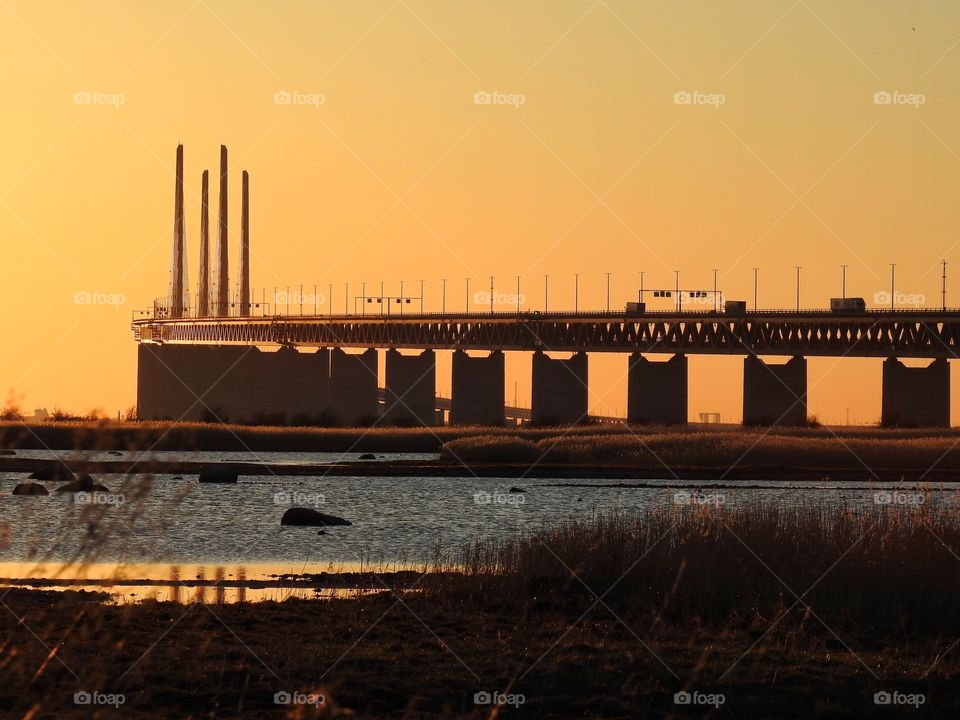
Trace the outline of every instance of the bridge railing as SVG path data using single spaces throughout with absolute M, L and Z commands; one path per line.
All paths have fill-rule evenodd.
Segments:
M 229 302 L 222 309 L 214 302 L 206 314 L 200 314 L 197 305 L 172 306 L 166 297 L 154 301 L 152 308 L 132 311 L 133 322 L 144 321 L 214 320 L 223 318 L 242 319 L 255 319 L 259 318 L 280 319 L 328 320 L 353 319 L 402 321 L 458 320 L 522 319 L 527 321 L 577 319 L 669 318 L 674 317 L 695 319 L 713 317 L 731 319 L 742 317 L 758 318 L 837 317 L 906 316 L 933 316 L 960 315 L 960 308 L 868 308 L 864 311 L 854 312 L 849 311 L 839 312 L 823 308 L 797 309 L 766 309 L 752 310 L 745 313 L 727 313 L 721 310 L 706 309 L 662 310 L 647 310 L 642 313 L 628 312 L 621 310 L 558 310 L 544 311 L 531 309 L 451 312 L 410 312 L 394 311 L 343 313 L 304 312 L 303 308 L 292 308 L 288 305 L 276 305 L 262 301 L 249 303 L 249 313 L 242 314 L 240 302 Z

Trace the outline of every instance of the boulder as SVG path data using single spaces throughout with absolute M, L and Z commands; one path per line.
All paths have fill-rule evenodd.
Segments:
M 511 493 L 523 493 L 527 492 L 523 489 L 515 486 L 509 489 L 510 494 Z
M 281 525 L 317 527 L 336 526 L 351 526 L 351 522 L 339 517 L 322 513 L 308 508 L 292 507 L 285 512 L 281 519 Z
M 205 468 L 200 472 L 198 479 L 200 483 L 211 483 L 222 484 L 237 483 L 238 479 L 238 473 L 228 468 L 217 466 Z
M 88 474 L 84 474 L 74 481 L 66 483 L 56 488 L 55 492 L 64 493 L 91 492 L 104 492 L 108 493 L 111 491 L 106 487 L 94 482 L 92 477 Z
M 124 454 L 120 451 L 116 450 L 112 450 L 108 452 L 109 455 L 114 456 L 121 456 Z
M 13 491 L 12 495 L 37 496 L 42 495 L 44 496 L 49 494 L 48 490 L 42 485 L 38 483 L 21 483 L 16 485 Z
M 364 453 L 359 456 L 359 460 L 375 460 L 377 459 L 375 455 L 371 453 Z

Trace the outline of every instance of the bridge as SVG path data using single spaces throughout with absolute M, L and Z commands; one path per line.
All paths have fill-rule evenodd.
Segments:
M 687 422 L 688 354 L 744 356 L 743 418 L 746 424 L 804 424 L 807 420 L 807 356 L 882 358 L 882 422 L 893 426 L 949 426 L 949 362 L 960 348 L 960 309 L 756 310 L 702 310 L 647 312 L 642 302 L 625 312 L 570 312 L 402 313 L 402 301 L 394 312 L 381 294 L 377 313 L 329 314 L 280 312 L 276 303 L 257 302 L 249 282 L 249 176 L 243 172 L 239 280 L 234 294 L 228 284 L 226 147 L 221 147 L 220 198 L 216 260 L 212 280 L 209 271 L 208 174 L 202 176 L 200 259 L 196 303 L 191 304 L 186 282 L 183 204 L 183 146 L 178 147 L 170 293 L 134 315 L 131 328 L 138 345 L 138 413 L 141 417 L 286 422 L 503 424 L 507 418 L 504 401 L 504 352 L 533 352 L 531 422 L 569 424 L 587 420 L 588 354 L 613 352 L 627 355 L 627 421 L 679 423 Z M 436 399 L 436 352 L 453 352 L 450 412 Z M 379 352 L 386 352 L 383 403 L 378 401 Z M 928 367 L 906 367 L 903 358 L 930 359 Z M 650 360 L 649 353 L 673 355 L 666 361 Z M 764 356 L 786 356 L 787 362 L 769 363 Z M 547 353 L 572 354 L 568 359 L 556 359 Z M 363 311 L 372 298 L 358 298 Z M 509 417 L 527 419 L 514 409 Z

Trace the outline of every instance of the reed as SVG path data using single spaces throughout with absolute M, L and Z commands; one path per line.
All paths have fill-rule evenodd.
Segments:
M 459 598 L 468 604 L 503 600 L 523 606 L 529 602 L 590 605 L 598 598 L 621 611 L 650 613 L 661 623 L 734 628 L 784 616 L 802 617 L 811 610 L 832 624 L 883 635 L 908 630 L 936 635 L 960 632 L 960 518 L 955 508 L 932 510 L 928 504 L 856 512 L 816 505 L 790 508 L 765 503 L 731 508 L 690 505 L 638 514 L 598 514 L 588 519 L 573 519 L 503 539 L 479 540 L 459 550 L 439 582 L 426 585 L 437 598 Z

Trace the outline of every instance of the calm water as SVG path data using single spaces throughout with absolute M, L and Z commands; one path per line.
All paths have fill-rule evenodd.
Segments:
M 503 536 L 565 518 L 588 517 L 598 511 L 632 511 L 674 504 L 680 483 L 650 480 L 651 488 L 615 488 L 624 481 L 517 479 L 349 477 L 326 475 L 320 466 L 315 477 L 243 476 L 237 485 L 200 485 L 194 475 L 143 477 L 98 474 L 96 480 L 122 496 L 97 505 L 79 505 L 73 495 L 53 493 L 45 497 L 11 497 L 14 485 L 27 477 L 22 473 L 7 473 L 0 477 L 0 528 L 4 562 L 72 561 L 77 560 L 129 563 L 264 564 L 294 572 L 327 568 L 329 564 L 351 566 L 364 560 L 413 562 L 429 558 L 438 544 L 447 551 L 477 539 Z M 726 482 L 720 492 L 726 507 L 761 501 L 789 506 L 834 504 L 839 507 L 868 508 L 874 505 L 874 492 L 887 485 L 779 482 L 773 478 L 765 482 Z M 327 463 L 357 458 L 358 453 L 190 453 L 156 452 L 151 456 L 164 459 Z M 292 503 L 349 519 L 354 525 L 327 529 L 282 527 L 279 518 Z M 931 486 L 925 504 L 954 504 L 960 483 Z M 377 453 L 385 456 L 426 459 L 434 456 Z M 88 459 L 119 459 L 102 453 L 88 453 Z M 511 485 L 526 489 L 525 494 L 509 494 Z M 50 457 L 47 451 L 34 451 L 35 457 Z M 44 483 L 51 491 L 57 483 Z

